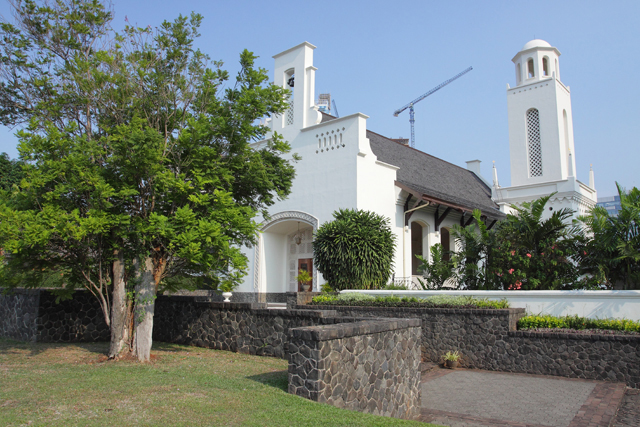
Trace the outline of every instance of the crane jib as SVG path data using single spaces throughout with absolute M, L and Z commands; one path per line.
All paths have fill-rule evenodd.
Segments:
M 471 66 L 466 69 L 453 77 L 443 82 L 426 93 L 417 98 L 408 104 L 397 110 L 393 113 L 396 117 L 408 108 L 411 108 L 410 122 L 411 124 L 411 133 L 412 137 L 411 142 L 411 146 L 415 148 L 414 133 L 414 126 L 413 107 L 416 103 L 420 101 L 442 88 L 465 74 L 471 71 L 473 69 Z

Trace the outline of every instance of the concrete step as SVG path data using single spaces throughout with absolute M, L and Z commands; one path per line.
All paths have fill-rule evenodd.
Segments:
M 286 309 L 286 303 L 267 303 L 267 308 L 270 309 L 279 309 L 283 310 Z

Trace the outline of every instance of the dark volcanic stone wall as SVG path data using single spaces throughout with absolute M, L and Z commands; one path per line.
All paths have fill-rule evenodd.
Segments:
M 509 337 L 505 342 L 504 349 L 505 355 L 496 366 L 496 370 L 531 373 L 620 382 L 625 382 L 629 387 L 640 388 L 640 335 L 590 335 L 559 333 L 549 333 L 518 331 L 509 333 Z
M 415 418 L 420 413 L 420 319 L 382 320 L 378 319 L 353 323 L 292 329 L 290 333 L 289 382 L 289 392 L 308 399 L 342 408 L 380 415 L 409 419 Z
M 80 291 L 75 293 L 73 299 L 56 303 L 56 296 L 45 290 L 16 290 L 11 293 L 0 297 L 0 336 L 26 341 L 49 342 L 85 342 L 106 341 L 110 340 L 110 331 L 106 324 L 99 304 L 95 298 L 87 292 Z
M 80 291 L 75 293 L 73 299 L 56 303 L 56 296 L 46 291 L 40 291 L 37 325 L 37 341 L 42 342 L 93 342 L 110 340 L 110 331 L 104 319 L 104 315 L 98 302 L 94 296 L 87 292 Z
M 269 310 L 264 303 L 240 303 L 198 302 L 192 297 L 157 297 L 153 336 L 153 340 L 259 355 L 286 358 L 287 352 L 289 329 L 298 327 L 329 324 L 344 322 L 352 322 L 357 319 L 346 317 L 339 317 L 334 310 Z
M 14 290 L 6 295 L 0 295 L 0 336 L 25 341 L 35 341 L 37 334 L 37 322 L 39 299 L 40 292 L 28 290 Z
M 458 350 L 461 354 L 463 366 L 471 368 L 599 380 L 625 382 L 629 387 L 640 388 L 640 336 L 618 335 L 594 335 L 516 331 L 517 320 L 524 315 L 524 309 L 486 310 L 434 309 L 326 306 L 309 306 L 320 309 L 333 309 L 346 316 L 373 317 L 420 318 L 422 322 L 422 355 L 425 360 L 439 362 L 442 355 L 448 351 Z
M 354 317 L 405 318 L 419 318 L 422 322 L 422 355 L 425 360 L 439 362 L 442 355 L 448 351 L 458 350 L 463 356 L 465 365 L 471 368 L 494 369 L 494 360 L 501 360 L 505 353 L 503 344 L 508 337 L 509 331 L 515 331 L 518 319 L 524 315 L 524 309 L 506 309 L 502 310 L 484 309 L 474 309 L 400 308 L 369 307 L 320 306 L 305 306 L 314 308 L 335 310 L 342 315 Z

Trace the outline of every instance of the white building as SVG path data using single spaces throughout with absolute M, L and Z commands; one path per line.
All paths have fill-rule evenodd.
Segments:
M 509 213 L 511 204 L 519 205 L 523 202 L 537 199 L 555 192 L 548 204 L 547 217 L 553 209 L 571 208 L 575 212 L 574 217 L 584 214 L 597 203 L 597 195 L 594 185 L 593 171 L 590 171 L 589 186 L 576 179 L 575 155 L 570 90 L 560 79 L 559 50 L 543 40 L 531 40 L 513 57 L 516 75 L 516 87 L 507 86 L 509 136 L 511 175 L 511 187 L 499 187 L 496 171 L 494 167 L 493 198 L 504 212 Z
M 306 42 L 275 55 L 274 83 L 292 90 L 291 107 L 285 115 L 272 117 L 269 123 L 272 130 L 280 133 L 302 159 L 295 164 L 297 174 L 289 198 L 270 207 L 270 218 L 263 222 L 258 244 L 244 250 L 250 262 L 250 272 L 237 290 L 239 294 L 234 300 L 241 299 L 243 295 L 269 302 L 283 301 L 284 292 L 300 290 L 295 278 L 300 268 L 313 272 L 313 289 L 317 290 L 324 281 L 313 264 L 312 237 L 319 225 L 333 219 L 332 213 L 341 207 L 374 211 L 389 218 L 397 240 L 397 247 L 394 260 L 396 278 L 409 278 L 417 272 L 416 253 L 428 257 L 430 245 L 441 242 L 447 248 L 453 245 L 449 230 L 453 224 L 470 224 L 472 209 L 480 209 L 490 225 L 505 217 L 491 198 L 491 189 L 479 175 L 479 161 L 469 162 L 470 170 L 459 167 L 370 131 L 367 127 L 367 116 L 359 113 L 337 118 L 321 113 L 315 103 L 315 68 L 313 64 L 314 46 Z

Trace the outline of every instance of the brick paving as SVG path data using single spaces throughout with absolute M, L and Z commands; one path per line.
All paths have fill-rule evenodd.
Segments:
M 546 426 L 569 427 L 613 426 L 618 427 L 640 426 L 640 395 L 631 389 L 626 390 L 625 384 L 537 375 L 532 375 L 463 369 L 451 370 L 435 368 L 423 373 L 422 405 L 421 420 L 427 422 L 453 427 L 482 427 L 493 426 L 538 427 Z

